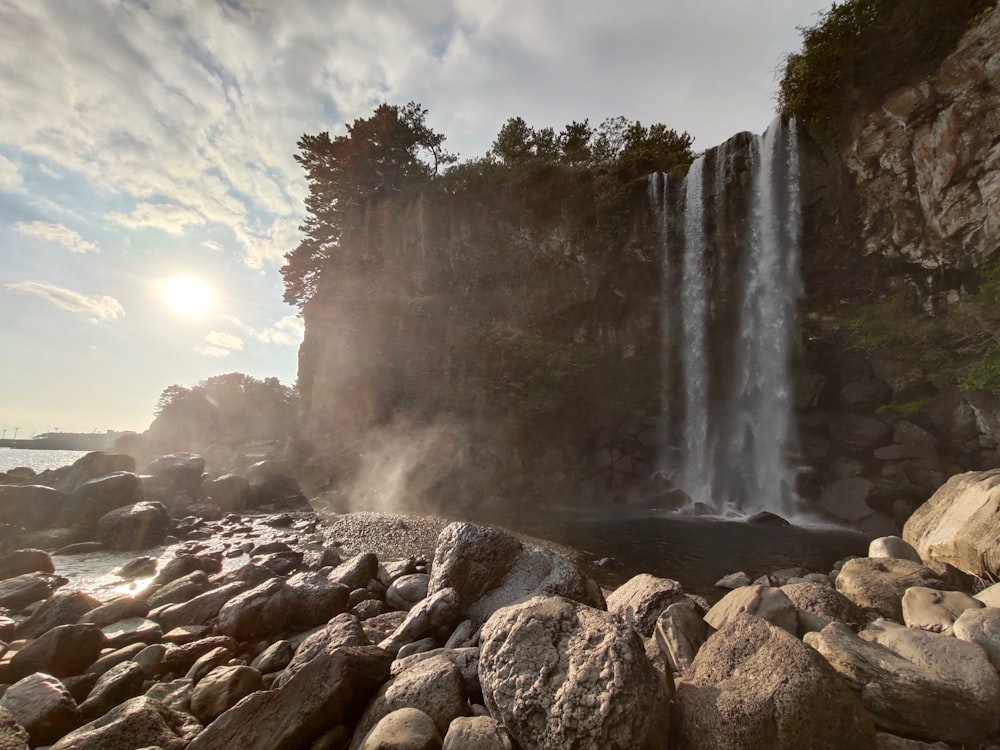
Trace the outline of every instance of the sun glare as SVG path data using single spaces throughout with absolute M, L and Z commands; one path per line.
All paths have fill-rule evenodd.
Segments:
M 186 316 L 198 316 L 207 311 L 212 304 L 213 296 L 211 288 L 201 279 L 193 276 L 177 276 L 166 280 L 161 285 L 161 294 L 168 307 L 176 314 Z

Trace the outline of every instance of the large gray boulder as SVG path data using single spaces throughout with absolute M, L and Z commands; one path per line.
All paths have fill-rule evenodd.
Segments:
M 901 599 L 907 589 L 916 585 L 939 590 L 950 590 L 954 587 L 940 579 L 934 571 L 920 564 L 909 560 L 886 558 L 856 558 L 846 562 L 838 573 L 835 584 L 838 591 L 861 608 L 875 610 L 881 616 L 900 622 L 903 618 Z
M 969 609 L 962 613 L 954 623 L 953 630 L 955 637 L 961 640 L 979 645 L 984 651 L 995 668 L 1000 670 L 1000 609 L 992 607 Z
M 461 618 L 480 624 L 498 609 L 536 594 L 563 597 L 603 609 L 604 605 L 600 589 L 582 573 L 575 564 L 551 550 L 523 543 L 510 533 L 497 528 L 473 523 L 457 522 L 446 526 L 438 536 L 427 596 L 452 587 L 457 593 Z
M 496 720 L 487 716 L 475 716 L 473 717 L 459 717 L 453 720 L 450 724 L 442 746 L 443 750 L 513 750 L 513 745 L 508 733 Z
M 331 651 L 324 651 L 307 663 L 287 682 L 278 689 L 252 693 L 217 718 L 189 745 L 188 750 L 295 750 L 306 747 L 329 727 L 354 723 L 376 689 L 388 678 L 391 657 L 375 647 L 344 647 Z
M 135 748 L 157 747 L 161 750 L 183 750 L 200 726 L 194 718 L 171 709 L 145 696 L 140 696 L 128 700 L 97 719 L 64 736 L 49 750 L 131 750 Z
M 692 750 L 800 750 L 874 750 L 876 744 L 875 728 L 860 703 L 832 669 L 817 653 L 783 629 L 747 613 L 734 617 L 702 646 L 683 682 L 678 685 L 671 728 L 674 746 Z
M 647 574 L 639 574 L 628 580 L 607 597 L 606 603 L 608 612 L 623 618 L 632 625 L 643 638 L 648 638 L 653 634 L 658 618 L 670 605 L 686 600 L 681 584 L 671 579 L 660 578 Z
M 247 584 L 238 581 L 212 589 L 185 602 L 165 606 L 149 613 L 149 618 L 159 622 L 165 632 L 184 625 L 204 625 L 217 616 L 225 603 L 248 588 Z
M 723 628 L 728 622 L 744 613 L 754 615 L 771 623 L 794 635 L 798 633 L 798 620 L 797 611 L 794 605 L 781 589 L 759 584 L 755 584 L 732 590 L 711 608 L 705 616 L 705 622 L 717 630 Z
M 942 740 L 949 743 L 975 745 L 1000 727 L 1000 679 L 981 648 L 949 636 L 913 629 L 880 618 L 856 635 L 841 623 L 833 623 L 820 632 L 807 634 L 804 641 L 822 654 L 842 678 L 854 691 L 879 728 L 885 731 L 928 741 Z
M 30 641 L 14 654 L 10 661 L 9 672 L 15 680 L 35 672 L 42 672 L 58 677 L 70 676 L 79 674 L 96 660 L 105 643 L 105 637 L 97 626 L 90 624 L 74 624 L 57 626 L 35 640 Z
M 29 737 L 27 731 L 16 720 L 8 710 L 0 706 L 0 747 L 4 750 L 29 750 Z
M 910 516 L 903 529 L 903 538 L 913 546 L 924 560 L 947 563 L 970 574 L 995 580 L 1000 572 L 1000 526 L 995 520 L 1000 510 L 1000 468 L 981 472 L 967 472 L 953 476 Z
M 83 719 L 76 702 L 61 682 L 53 676 L 42 673 L 32 673 L 8 687 L 0 701 L 0 705 L 11 713 L 18 723 L 28 731 L 32 746 L 45 745 L 54 742 L 81 724 Z M 0 742 L 0 748 L 6 747 Z
M 238 594 L 229 600 L 220 608 L 216 627 L 219 632 L 240 640 L 247 640 L 267 638 L 277 635 L 287 628 L 295 616 L 298 600 L 294 591 L 282 579 L 272 578 L 249 590 Z
M 135 473 L 135 459 L 125 454 L 94 451 L 86 454 L 74 462 L 71 466 L 54 470 L 42 472 L 38 477 L 40 481 L 68 494 L 71 493 L 89 480 L 120 472 Z
M 170 516 L 162 503 L 143 501 L 115 509 L 101 516 L 96 525 L 96 539 L 111 549 L 123 551 L 148 549 L 161 543 L 167 536 L 170 526 Z
M 130 472 L 116 472 L 107 475 L 88 480 L 73 491 L 60 517 L 54 520 L 53 526 L 78 528 L 89 532 L 94 530 L 99 520 L 106 514 L 118 508 L 135 504 L 144 499 L 141 481 L 138 476 Z
M 439 750 L 442 746 L 442 738 L 432 719 L 425 712 L 412 708 L 401 708 L 383 717 L 364 739 L 361 750 Z
M 256 668 L 240 665 L 218 666 L 198 681 L 192 693 L 190 704 L 192 714 L 205 724 L 209 723 L 251 693 L 264 689 L 261 673 Z
M 786 584 L 780 589 L 796 608 L 800 635 L 808 632 L 820 630 L 832 621 L 840 621 L 858 630 L 866 621 L 864 611 L 829 584 L 810 581 L 803 582 Z
M 906 590 L 902 599 L 903 622 L 908 626 L 951 635 L 954 623 L 966 610 L 984 608 L 984 604 L 970 595 L 957 591 L 945 592 L 921 586 L 915 586 Z
M 31 615 L 17 626 L 17 638 L 32 639 L 39 637 L 52 628 L 61 625 L 74 624 L 87 612 L 100 604 L 95 598 L 83 592 L 69 591 L 58 593 L 43 601 Z
M 61 517 L 69 499 L 67 494 L 48 486 L 38 485 L 0 485 L 0 524 L 19 526 L 27 530 L 33 530 L 54 526 L 56 520 Z
M 521 750 L 563 747 L 588 748 L 667 748 L 670 699 L 646 655 L 641 639 L 632 628 L 607 613 L 561 597 L 538 596 L 496 611 L 482 628 L 479 674 L 485 703 L 492 716 L 502 723 Z

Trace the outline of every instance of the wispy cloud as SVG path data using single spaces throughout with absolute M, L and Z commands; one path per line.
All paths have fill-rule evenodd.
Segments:
M 201 347 L 195 349 L 195 352 L 207 356 L 221 358 L 229 356 L 232 352 L 232 350 L 219 347 Z
M 246 334 L 262 343 L 285 346 L 292 346 L 301 343 L 304 332 L 304 322 L 302 318 L 296 315 L 288 315 L 262 329 L 257 329 L 245 323 L 235 316 L 227 316 L 227 320 Z
M 110 213 L 106 217 L 127 228 L 144 228 L 148 227 L 157 228 L 174 235 L 181 235 L 189 226 L 205 224 L 205 218 L 197 211 L 187 207 L 175 204 L 155 203 L 144 202 L 139 204 L 128 214 L 117 212 Z
M 118 319 L 125 314 L 123 307 L 115 298 L 103 295 L 97 295 L 89 296 L 67 289 L 47 284 L 27 281 L 6 284 L 5 287 L 9 289 L 35 295 L 65 310 L 82 316 L 95 323 Z
M 223 348 L 229 350 L 241 350 L 245 347 L 243 340 L 234 335 L 223 332 L 215 331 L 211 331 L 205 338 L 206 342 L 214 347 Z
M 22 235 L 34 237 L 61 245 L 72 252 L 79 253 L 99 252 L 96 244 L 85 239 L 75 231 L 61 224 L 38 221 L 32 222 L 20 222 L 15 224 L 14 229 Z
M 0 189 L 14 192 L 23 189 L 23 184 L 22 179 L 18 165 L 0 154 Z

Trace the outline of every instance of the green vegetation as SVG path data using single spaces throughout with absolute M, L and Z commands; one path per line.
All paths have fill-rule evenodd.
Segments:
M 426 125 L 427 110 L 412 102 L 404 106 L 381 104 L 369 118 L 360 118 L 347 125 L 345 134 L 331 138 L 328 132 L 300 137 L 296 159 L 306 172 L 309 186 L 302 242 L 285 255 L 286 262 L 282 269 L 285 302 L 302 306 L 315 294 L 319 279 L 340 248 L 348 217 L 370 202 L 407 190 L 436 189 L 450 193 L 482 191 L 485 195 L 501 187 L 521 191 L 544 182 L 562 183 L 566 174 L 586 176 L 576 181 L 568 203 L 571 212 L 579 212 L 589 236 L 606 241 L 620 231 L 631 209 L 637 181 L 653 171 L 683 173 L 694 159 L 691 136 L 657 123 L 648 127 L 622 117 L 609 118 L 593 129 L 587 120 L 570 123 L 557 133 L 552 127 L 534 128 L 518 116 L 505 122 L 486 156 L 461 163 L 443 148 L 444 137 Z M 549 215 L 558 218 L 560 210 Z
M 866 352 L 895 348 L 910 353 L 912 360 L 911 380 L 923 379 L 942 384 L 956 384 L 967 390 L 986 390 L 1000 395 L 1000 256 L 996 256 L 980 270 L 979 289 L 935 316 L 922 315 L 908 294 L 898 291 L 885 299 L 867 305 L 858 310 L 847 324 L 851 347 Z
M 787 116 L 794 116 L 820 144 L 832 150 L 840 144 L 850 112 L 860 103 L 878 102 L 890 92 L 929 75 L 953 49 L 974 18 L 995 4 L 992 0 L 847 0 L 831 5 L 814 26 L 799 29 L 803 39 L 803 49 L 786 57 L 778 97 L 780 111 Z

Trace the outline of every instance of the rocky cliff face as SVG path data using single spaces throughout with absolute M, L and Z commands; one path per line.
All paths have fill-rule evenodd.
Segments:
M 299 367 L 303 436 L 313 444 L 317 481 L 351 485 L 367 472 L 369 488 L 405 486 L 417 474 L 429 494 L 443 493 L 438 479 L 463 466 L 457 492 L 467 499 L 492 496 L 561 498 L 571 502 L 630 502 L 667 508 L 685 501 L 655 473 L 669 426 L 659 405 L 663 394 L 677 394 L 679 379 L 664 366 L 663 342 L 678 292 L 663 269 L 678 262 L 676 226 L 683 214 L 683 184 L 671 179 L 652 201 L 646 181 L 619 182 L 607 174 L 548 166 L 504 180 L 382 199 L 354 216 L 341 248 L 305 309 L 306 332 Z M 984 467 L 996 458 L 990 399 L 931 388 L 918 394 L 928 403 L 920 415 L 874 413 L 881 405 L 913 397 L 911 378 L 893 377 L 885 351 L 866 357 L 847 350 L 841 322 L 862 301 L 878 297 L 900 281 L 919 291 L 927 309 L 961 297 L 978 267 L 998 249 L 1000 203 L 1000 10 L 983 16 L 931 79 L 890 96 L 879 109 L 855 113 L 844 154 L 832 161 L 807 139 L 801 141 L 805 326 L 796 360 L 803 487 L 838 517 L 856 523 L 894 516 L 897 523 L 954 470 Z M 743 133 L 706 154 L 706 232 L 708 236 L 709 344 L 720 367 L 734 366 L 726 358 L 733 327 L 734 277 L 742 265 L 754 141 Z M 405 467 L 386 456 L 405 456 Z

